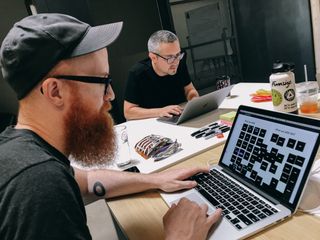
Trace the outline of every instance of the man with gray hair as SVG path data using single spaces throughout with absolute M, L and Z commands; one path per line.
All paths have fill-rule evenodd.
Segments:
M 157 117 L 170 117 L 181 114 L 182 109 L 178 104 L 199 96 L 191 81 L 186 65 L 185 59 L 183 59 L 184 55 L 181 51 L 178 37 L 172 32 L 165 30 L 159 30 L 151 35 L 148 41 L 149 58 L 143 60 L 137 63 L 130 69 L 126 88 L 124 106 L 124 115 L 127 120 Z

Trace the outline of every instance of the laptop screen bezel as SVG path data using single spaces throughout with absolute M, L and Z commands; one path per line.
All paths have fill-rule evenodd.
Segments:
M 298 204 L 310 173 L 311 168 L 317 153 L 320 141 L 320 120 L 300 116 L 293 114 L 289 114 L 283 113 L 267 110 L 241 105 L 239 107 L 232 127 L 223 149 L 218 165 L 222 167 L 224 171 L 239 181 L 243 184 L 256 191 L 257 193 L 262 195 L 269 200 L 273 202 L 278 202 L 290 209 L 293 213 L 296 209 Z M 307 165 L 295 198 L 294 199 L 293 203 L 289 203 L 282 198 L 280 193 L 278 197 L 273 195 L 272 198 L 269 193 L 259 188 L 255 185 L 235 171 L 232 171 L 229 166 L 228 166 L 222 162 L 225 154 L 226 149 L 228 145 L 240 113 L 245 111 L 254 114 L 259 114 L 269 116 L 274 122 L 283 123 L 283 121 L 276 119 L 281 119 L 286 120 L 290 122 L 298 122 L 307 126 L 313 126 L 311 127 L 302 127 L 310 130 L 313 128 L 317 129 L 318 135 L 315 145 L 312 152 L 310 156 L 310 160 Z

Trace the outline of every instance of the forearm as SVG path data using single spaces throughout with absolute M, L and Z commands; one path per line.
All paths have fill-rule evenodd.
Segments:
M 127 120 L 142 119 L 150 118 L 159 117 L 160 109 L 161 108 L 154 108 L 148 109 L 140 107 L 133 107 L 125 111 L 125 117 Z
M 196 89 L 195 88 L 191 82 L 190 84 L 189 84 L 186 86 L 184 88 L 186 99 L 189 101 L 195 97 L 199 97 L 199 95 Z
M 75 177 L 79 185 L 81 192 L 84 197 L 93 196 L 104 198 L 109 198 L 155 189 L 159 189 L 166 192 L 172 192 L 184 189 L 189 189 L 196 186 L 196 182 L 191 180 L 184 180 L 200 172 L 207 172 L 209 171 L 208 167 L 191 167 L 193 168 L 174 169 L 156 173 L 146 174 L 123 172 L 112 170 L 104 170 L 86 171 L 75 168 Z
M 186 97 L 188 101 L 189 101 L 195 97 L 199 97 L 199 95 L 196 89 L 191 89 L 191 90 L 187 92 Z
M 122 172 L 111 170 L 107 171 L 103 170 L 96 170 L 98 171 L 89 172 L 88 177 L 88 184 L 89 182 L 88 188 L 89 192 L 94 192 L 94 186 L 98 181 L 101 182 L 106 189 L 106 196 L 104 197 L 110 198 L 144 191 L 158 188 L 158 184 L 152 176 L 147 174 L 142 174 L 126 172 Z
M 159 180 L 156 179 L 156 175 L 145 174 L 141 174 L 126 172 L 121 172 L 113 170 L 100 170 L 88 171 L 76 170 L 76 179 L 80 187 L 81 191 L 84 196 L 93 195 L 103 198 L 110 198 L 144 191 L 153 189 L 157 189 L 159 186 Z

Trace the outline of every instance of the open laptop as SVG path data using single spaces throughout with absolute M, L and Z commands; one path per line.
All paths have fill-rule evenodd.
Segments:
M 186 197 L 200 204 L 205 203 L 209 206 L 208 214 L 213 213 L 217 207 L 223 209 L 223 218 L 210 235 L 210 239 L 242 239 L 285 219 L 295 213 L 307 182 L 313 162 L 317 152 L 320 140 L 320 121 L 315 119 L 307 118 L 296 115 L 271 111 L 244 106 L 240 106 L 220 159 L 218 165 L 212 167 L 209 174 L 198 174 L 192 177 L 198 184 L 196 188 L 182 192 L 161 194 L 163 198 L 169 206 L 178 202 L 180 198 Z
M 233 86 L 232 84 L 231 86 L 212 92 L 197 98 L 195 98 L 187 102 L 181 114 L 179 115 L 175 115 L 172 117 L 161 117 L 157 119 L 159 121 L 172 124 L 179 124 L 187 120 L 205 113 L 218 108 L 218 107 L 230 92 Z

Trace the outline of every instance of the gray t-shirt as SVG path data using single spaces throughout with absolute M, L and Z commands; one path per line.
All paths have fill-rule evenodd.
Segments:
M 20 130 L 9 127 L 0 134 L 0 236 L 2 240 L 8 239 L 12 240 L 61 239 L 91 239 L 91 237 L 86 223 L 86 216 L 80 190 L 74 178 L 73 170 L 68 159 L 60 152 L 54 148 L 33 132 L 29 130 Z

